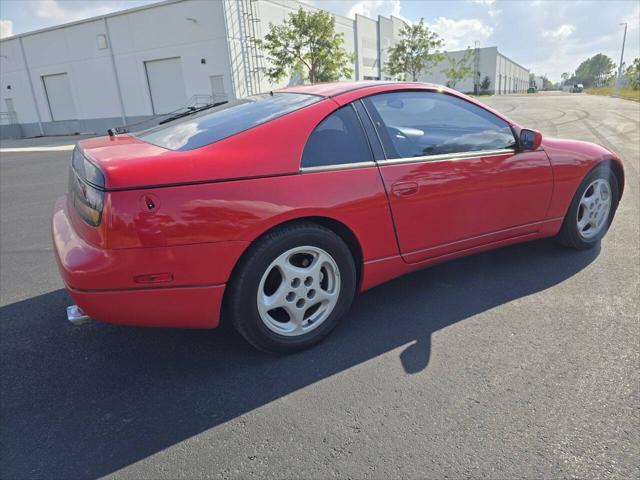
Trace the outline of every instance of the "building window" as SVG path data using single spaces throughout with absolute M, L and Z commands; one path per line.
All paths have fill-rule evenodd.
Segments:
M 97 46 L 99 50 L 103 50 L 108 48 L 108 45 L 106 35 L 102 34 L 99 34 L 95 37 L 97 37 Z

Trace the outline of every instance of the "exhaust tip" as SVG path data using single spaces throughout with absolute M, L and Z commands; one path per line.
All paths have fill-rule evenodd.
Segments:
M 85 313 L 81 308 L 76 305 L 71 306 L 67 307 L 67 317 L 68 321 L 77 326 L 90 322 L 91 318 L 87 315 Z

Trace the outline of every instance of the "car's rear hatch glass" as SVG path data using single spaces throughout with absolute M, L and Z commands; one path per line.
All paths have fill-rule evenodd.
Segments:
M 319 101 L 322 97 L 312 95 L 296 93 L 270 93 L 257 95 L 223 104 L 138 133 L 136 137 L 141 140 L 167 149 L 181 151 L 195 149 L 210 144 Z

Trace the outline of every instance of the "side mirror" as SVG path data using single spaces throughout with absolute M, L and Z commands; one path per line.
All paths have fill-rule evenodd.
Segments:
M 540 132 L 534 130 L 526 129 L 522 129 L 520 133 L 520 146 L 522 150 L 536 150 L 540 147 L 542 140 L 542 136 Z

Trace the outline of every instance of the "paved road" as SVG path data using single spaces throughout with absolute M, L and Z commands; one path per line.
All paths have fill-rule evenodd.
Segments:
M 487 99 L 489 104 L 548 135 L 566 136 L 601 142 L 620 153 L 628 169 L 625 195 L 613 227 L 599 249 L 587 252 L 566 251 L 545 240 L 466 258 L 407 276 L 361 295 L 347 319 L 327 341 L 311 351 L 283 358 L 256 353 L 228 328 L 210 332 L 125 328 L 95 323 L 77 328 L 66 323 L 64 310 L 69 301 L 58 278 L 49 243 L 49 216 L 53 198 L 65 191 L 68 152 L 0 153 L 1 277 L 0 478 L 68 478 L 110 476 L 117 478 L 268 478 L 527 477 L 636 478 L 640 475 L 639 362 L 639 214 L 640 104 L 600 96 L 539 95 Z

